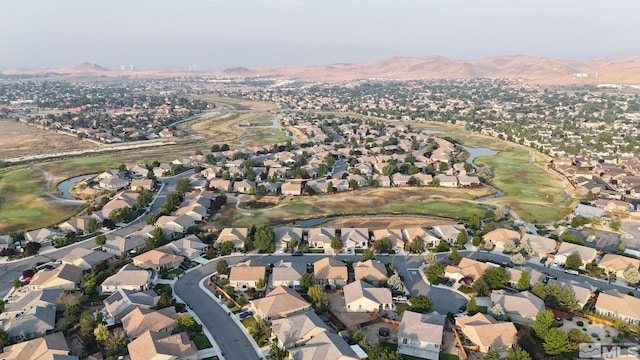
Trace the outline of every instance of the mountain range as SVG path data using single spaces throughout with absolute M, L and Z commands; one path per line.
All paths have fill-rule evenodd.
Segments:
M 247 68 L 237 67 L 215 72 L 202 73 L 157 71 L 132 71 L 112 70 L 90 63 L 55 69 L 10 69 L 2 71 L 2 75 L 57 75 L 61 76 L 154 77 L 186 76 L 193 75 L 201 76 L 206 74 L 230 77 L 249 77 L 254 76 L 319 81 L 340 81 L 358 79 L 465 79 L 474 78 L 519 79 L 524 82 L 549 85 L 560 84 L 597 84 L 610 83 L 632 85 L 640 85 L 640 57 L 629 57 L 610 60 L 585 60 L 581 61 L 545 58 L 519 55 L 508 55 L 469 60 L 458 60 L 437 56 L 415 57 L 392 57 L 377 61 L 366 63 L 335 64 L 316 66 L 278 66 Z

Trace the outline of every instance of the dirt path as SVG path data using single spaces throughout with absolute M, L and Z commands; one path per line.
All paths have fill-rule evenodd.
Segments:
M 50 191 L 50 187 L 54 179 L 52 175 L 44 169 L 37 166 L 29 166 L 33 169 L 40 171 L 44 175 L 47 180 L 45 187 L 45 195 L 53 202 L 64 205 L 82 205 L 86 202 L 82 200 L 72 200 L 63 198 L 53 195 Z

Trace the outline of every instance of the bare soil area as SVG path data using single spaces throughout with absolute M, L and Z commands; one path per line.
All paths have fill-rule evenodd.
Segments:
M 12 120 L 0 119 L 0 159 L 13 158 L 22 156 L 35 155 L 94 148 L 96 146 L 88 142 L 80 140 L 73 136 L 63 134 L 50 130 L 46 130 L 42 129 Z

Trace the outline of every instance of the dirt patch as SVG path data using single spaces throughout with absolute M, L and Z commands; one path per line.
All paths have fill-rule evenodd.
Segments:
M 346 217 L 330 221 L 322 226 L 339 228 L 348 227 L 365 227 L 371 230 L 394 228 L 400 228 L 417 226 L 420 227 L 427 227 L 446 224 L 455 224 L 455 221 L 444 219 L 433 219 L 421 217 L 403 216 L 377 216 L 363 217 L 360 216 L 356 217 Z

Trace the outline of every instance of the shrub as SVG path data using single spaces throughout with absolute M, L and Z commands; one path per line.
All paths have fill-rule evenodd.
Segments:
M 576 324 L 581 327 L 584 326 L 584 322 L 582 321 L 577 321 Z
M 565 320 L 570 321 L 574 318 L 573 317 L 571 314 L 566 314 L 565 319 Z

